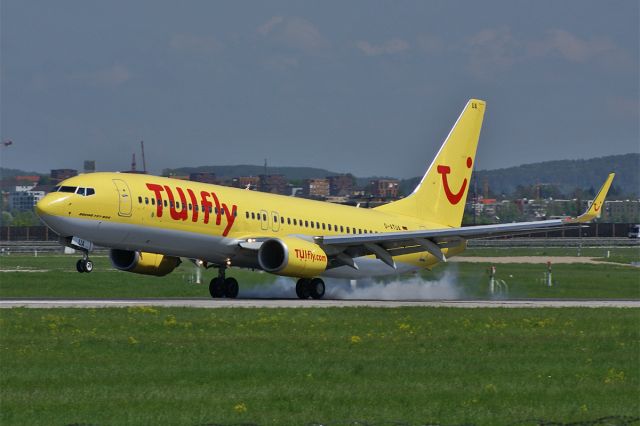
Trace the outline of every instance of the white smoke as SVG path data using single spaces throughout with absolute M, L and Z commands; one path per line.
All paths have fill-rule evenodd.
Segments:
M 462 299 L 462 291 L 457 284 L 457 274 L 455 270 L 447 270 L 442 277 L 431 280 L 425 279 L 418 275 L 397 278 L 392 280 L 378 281 L 371 279 L 362 279 L 357 281 L 334 279 L 324 279 L 326 288 L 325 299 L 385 300 L 421 300 L 444 299 Z M 240 288 L 239 298 L 296 298 L 295 287 L 296 280 L 279 276 L 274 282 L 266 285 L 261 285 L 251 288 Z

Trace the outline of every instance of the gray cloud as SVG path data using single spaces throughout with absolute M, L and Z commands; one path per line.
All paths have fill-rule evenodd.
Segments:
M 329 46 L 329 42 L 312 23 L 307 20 L 300 17 L 292 16 L 293 17 L 274 16 L 258 28 L 257 32 L 262 36 L 290 48 L 307 52 L 312 52 Z
M 410 49 L 410 46 L 408 42 L 402 39 L 394 38 L 377 45 L 372 44 L 366 41 L 358 41 L 355 43 L 355 47 L 367 56 L 375 56 L 393 54 L 401 53 Z

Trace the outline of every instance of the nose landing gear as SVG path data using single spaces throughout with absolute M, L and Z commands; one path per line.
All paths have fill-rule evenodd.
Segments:
M 88 273 L 92 272 L 94 267 L 93 262 L 89 259 L 88 255 L 88 251 L 83 253 L 83 258 L 78 260 L 76 263 L 76 268 L 79 273 Z

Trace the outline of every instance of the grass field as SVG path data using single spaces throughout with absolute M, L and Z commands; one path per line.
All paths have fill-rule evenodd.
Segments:
M 628 265 L 632 262 L 640 262 L 640 246 L 634 246 L 632 247 L 475 247 L 468 249 L 460 255 L 464 257 L 473 256 L 486 256 L 488 257 L 501 256 L 580 256 L 597 259 L 610 262 L 614 262 Z
M 466 310 L 439 308 L 368 309 L 362 308 L 322 309 L 229 309 L 215 310 L 134 308 L 87 310 L 1 310 L 0 425 L 98 424 L 102 425 L 248 423 L 276 425 L 347 424 L 352 421 L 490 425 L 539 424 L 525 419 L 572 422 L 610 416 L 640 416 L 640 312 L 635 309 L 482 309 Z
M 75 271 L 76 256 L 53 255 L 25 256 L 0 256 L 0 269 L 19 272 L 0 272 L 0 298 L 39 297 L 90 298 L 191 297 L 208 297 L 207 285 L 193 285 L 195 267 L 189 262 L 185 262 L 174 272 L 165 277 L 144 276 L 113 270 L 106 256 L 93 256 L 95 270 L 90 274 L 80 274 Z M 547 287 L 545 279 L 547 257 L 541 255 L 539 264 L 498 264 L 496 278 L 504 281 L 508 287 L 508 293 L 500 296 L 514 298 L 577 298 L 594 299 L 613 298 L 640 299 L 640 269 L 628 265 L 594 264 L 559 264 L 553 266 L 553 287 Z M 486 263 L 450 263 L 438 265 L 432 272 L 400 278 L 401 284 L 410 282 L 419 290 L 421 285 L 428 286 L 435 291 L 424 293 L 426 297 L 467 298 L 490 298 L 488 269 L 490 265 Z M 229 275 L 234 276 L 241 284 L 241 297 L 243 289 L 262 288 L 273 286 L 277 279 L 273 275 L 242 270 L 230 269 Z M 475 249 L 468 251 L 469 255 L 495 255 L 495 250 Z M 513 255 L 535 255 L 537 249 L 514 249 Z M 215 269 L 203 272 L 203 282 L 207 283 L 215 274 Z M 327 281 L 328 290 L 341 282 Z M 383 285 L 395 280 L 381 280 L 375 285 Z M 624 248 L 617 256 L 629 256 Z M 575 255 L 571 250 L 562 253 Z M 289 280 L 289 286 L 293 287 L 293 280 Z M 294 297 L 292 288 L 288 295 Z M 398 298 L 407 297 L 405 292 Z M 551 255 L 560 255 L 555 250 Z

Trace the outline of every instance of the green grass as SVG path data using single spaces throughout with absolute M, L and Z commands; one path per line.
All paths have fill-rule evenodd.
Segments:
M 580 256 L 588 258 L 593 258 L 605 261 L 626 264 L 633 262 L 640 262 L 640 246 L 632 247 L 538 247 L 471 247 L 458 256 L 467 257 L 492 257 L 515 256 Z
M 0 298 L 48 297 L 55 298 L 106 298 L 209 297 L 207 283 L 217 272 L 211 268 L 203 273 L 203 285 L 193 284 L 194 265 L 186 261 L 172 273 L 164 277 L 147 276 L 117 271 L 112 268 L 107 257 L 94 255 L 95 270 L 90 274 L 80 274 L 75 271 L 75 256 L 0 256 L 0 269 L 41 270 L 46 272 L 0 272 Z M 498 264 L 496 278 L 504 281 L 508 287 L 508 294 L 499 297 L 522 298 L 574 298 L 597 299 L 640 299 L 640 269 L 626 265 L 590 264 L 558 264 L 553 266 L 553 286 L 547 288 L 545 278 L 546 258 L 542 257 L 539 264 Z M 424 281 L 436 281 L 441 285 L 449 284 L 457 289 L 460 298 L 492 298 L 489 289 L 489 264 L 461 263 L 439 264 L 433 271 L 420 274 Z M 230 269 L 228 274 L 238 279 L 242 287 L 267 286 L 277 279 L 273 275 L 236 269 Z M 411 275 L 400 279 L 412 279 Z M 327 285 L 331 287 L 331 281 L 327 279 Z
M 128 309 L 66 310 L 13 309 L 0 311 L 0 398 L 1 425 L 99 424 L 103 425 L 158 424 L 258 423 L 272 425 L 298 425 L 319 422 L 344 424 L 348 421 L 504 425 L 534 418 L 560 422 L 581 421 L 613 415 L 640 416 L 640 312 L 636 309 L 457 309 L 435 308 L 372 309 L 366 308 L 304 309 L 222 309 L 216 310 L 132 308 Z

